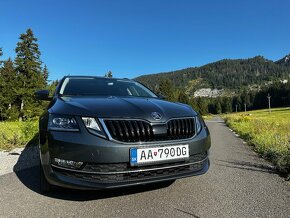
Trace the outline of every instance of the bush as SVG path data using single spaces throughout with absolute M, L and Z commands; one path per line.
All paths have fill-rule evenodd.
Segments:
M 38 122 L 34 121 L 25 121 L 27 122 L 22 122 L 21 128 L 21 132 L 22 142 L 25 144 L 29 143 L 30 141 L 34 139 L 35 136 L 38 132 Z
M 19 111 L 17 107 L 13 106 L 12 105 L 11 109 L 7 110 L 5 115 L 4 118 L 10 121 L 18 121 L 19 115 Z
M 32 121 L 20 122 L 16 121 L 18 122 L 0 122 L 0 149 L 6 150 L 10 150 L 16 147 L 22 147 L 28 144 L 31 140 L 35 140 L 35 136 L 37 136 L 38 129 L 38 125 L 37 121 Z

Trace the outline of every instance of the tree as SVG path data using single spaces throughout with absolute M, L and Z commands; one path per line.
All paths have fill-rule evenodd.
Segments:
M 160 94 L 165 96 L 167 100 L 172 101 L 174 101 L 174 94 L 173 96 L 174 92 L 173 87 L 171 81 L 167 79 L 163 80 L 162 80 L 159 87 L 159 92 Z
M 222 101 L 220 97 L 219 97 L 215 99 L 215 113 L 217 114 L 221 114 L 222 112 Z
M 208 114 L 208 103 L 209 105 L 208 99 L 203 97 L 199 97 L 198 99 L 197 97 L 197 108 L 198 112 L 202 115 L 204 115 Z
M 183 104 L 188 104 L 189 102 L 188 94 L 187 96 L 184 91 L 181 91 L 179 94 L 178 98 L 178 102 L 185 103 Z
M 43 71 L 43 77 L 45 84 L 46 86 L 48 81 L 49 72 L 47 68 L 47 65 L 45 65 Z
M 0 48 L 0 57 L 4 56 L 3 55 L 3 52 L 1 46 Z M 0 68 L 2 66 L 3 62 L 3 61 L 0 60 Z
M 232 112 L 232 102 L 231 98 L 225 97 L 227 98 L 223 98 L 222 105 L 222 112 L 224 113 L 228 113 Z
M 12 106 L 14 104 L 17 97 L 16 95 L 16 91 L 18 84 L 18 82 L 14 64 L 11 58 L 10 57 L 7 61 L 3 61 L 3 66 L 0 71 L 0 76 L 1 74 L 0 81 L 0 103 L 1 115 L 2 119 L 5 118 L 9 118 L 9 113 Z
M 217 101 L 216 108 L 216 114 L 221 114 L 222 113 L 222 109 L 220 101 Z
M 251 106 L 250 97 L 248 92 L 244 89 L 241 95 L 242 103 L 243 101 L 243 106 L 241 106 L 245 109 L 246 107 L 246 110 Z
M 46 89 L 49 90 L 49 93 L 52 94 L 54 93 L 59 82 L 58 80 L 54 80 L 56 81 L 51 81 L 48 85 L 47 83 Z
M 40 59 L 41 54 L 38 47 L 37 40 L 33 33 L 32 29 L 28 29 L 25 33 L 21 34 L 19 38 L 21 40 L 17 43 L 16 50 L 15 48 L 16 54 L 15 63 L 19 81 L 20 83 L 18 90 L 19 101 L 21 113 L 20 116 L 20 121 L 24 116 L 29 117 L 34 115 L 34 110 L 37 109 L 35 100 L 33 95 L 36 90 L 43 88 L 45 83 L 42 69 L 41 65 L 42 63 Z
M 108 71 L 105 75 L 105 77 L 112 78 L 113 77 L 113 73 L 110 71 Z

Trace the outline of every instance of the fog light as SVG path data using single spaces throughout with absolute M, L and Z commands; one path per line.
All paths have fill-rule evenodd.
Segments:
M 65 160 L 57 158 L 54 158 L 53 161 L 53 163 L 57 164 L 56 165 L 68 168 L 77 169 L 81 168 L 81 167 L 83 164 L 83 162 L 78 162 L 70 160 Z

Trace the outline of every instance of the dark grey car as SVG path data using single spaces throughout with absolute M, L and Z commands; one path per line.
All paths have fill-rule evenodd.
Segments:
M 185 177 L 204 174 L 209 167 L 208 151 L 210 147 L 210 137 L 209 132 L 202 118 L 189 106 L 185 104 L 166 101 L 139 83 L 132 80 L 94 77 L 74 76 L 67 76 L 62 79 L 57 87 L 53 97 L 49 97 L 49 92 L 45 90 L 36 92 L 36 98 L 43 100 L 50 100 L 48 108 L 40 118 L 39 125 L 40 140 L 39 145 L 41 161 L 41 191 L 48 191 L 54 186 L 81 189 L 100 189 L 113 188 L 173 180 Z

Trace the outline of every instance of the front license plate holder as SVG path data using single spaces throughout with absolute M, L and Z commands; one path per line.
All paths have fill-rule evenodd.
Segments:
M 140 166 L 164 163 L 169 162 L 176 161 L 185 160 L 189 158 L 189 148 L 188 144 L 181 144 L 183 145 L 162 146 L 146 147 L 136 148 L 131 148 L 130 151 L 130 165 L 133 166 Z

